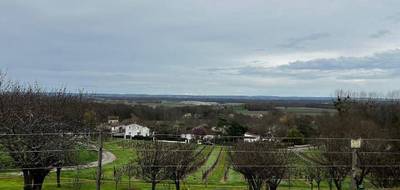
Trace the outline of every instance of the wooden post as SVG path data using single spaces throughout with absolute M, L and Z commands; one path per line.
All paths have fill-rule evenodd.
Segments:
M 351 186 L 351 190 L 357 190 L 356 178 L 357 176 L 357 149 L 353 148 L 352 151 L 352 177 Z
M 358 157 L 357 150 L 361 148 L 361 144 L 362 142 L 361 138 L 357 139 L 351 139 L 352 158 L 352 175 L 351 186 L 351 190 L 356 190 L 358 189 L 356 179 L 358 175 L 358 169 L 359 171 L 358 164 Z
M 100 130 L 98 140 L 98 164 L 97 168 L 96 185 L 96 190 L 100 190 L 101 188 L 101 184 L 102 168 L 102 159 L 103 147 L 102 130 Z

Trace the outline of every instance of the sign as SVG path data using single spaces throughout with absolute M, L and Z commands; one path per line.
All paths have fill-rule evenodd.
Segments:
M 351 148 L 353 149 L 357 149 L 361 148 L 362 141 L 360 137 L 359 139 L 351 139 Z

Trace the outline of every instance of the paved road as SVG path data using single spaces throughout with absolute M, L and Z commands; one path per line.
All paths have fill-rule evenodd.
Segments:
M 301 153 L 305 151 L 310 150 L 313 148 L 311 145 L 301 145 L 303 146 L 298 146 L 290 147 L 289 150 L 291 151 L 297 156 L 301 159 L 311 164 L 312 164 L 314 163 L 315 162 L 306 157 L 301 154 Z
M 107 164 L 111 163 L 116 160 L 116 156 L 110 152 L 106 151 L 104 151 L 102 155 L 102 166 Z M 96 161 L 82 165 L 69 167 L 64 167 L 63 170 L 74 170 L 78 168 L 81 169 L 83 169 L 97 167 L 98 161 Z
M 64 167 L 62 169 L 63 171 L 76 170 L 77 168 L 82 169 L 92 168 L 97 167 L 98 161 L 94 161 L 83 165 L 74 166 Z M 111 163 L 117 159 L 115 155 L 108 151 L 104 151 L 102 155 L 102 166 L 106 165 L 107 164 Z M 6 174 L 10 176 L 21 176 L 23 175 L 22 172 L 10 172 Z M 55 167 L 52 171 L 56 171 Z

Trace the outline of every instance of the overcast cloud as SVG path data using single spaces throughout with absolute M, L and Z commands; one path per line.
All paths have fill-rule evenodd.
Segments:
M 98 0 L 63 0 L 59 1 L 49 0 L 26 1 L 22 0 L 0 0 L 0 69 L 6 70 L 11 78 L 23 81 L 36 81 L 48 88 L 66 86 L 71 89 L 85 89 L 92 92 L 107 93 L 186 94 L 213 95 L 273 95 L 296 96 L 329 96 L 338 88 L 381 92 L 399 89 L 400 79 L 400 1 L 349 0 L 272 0 L 266 1 L 212 0 L 192 1 L 178 0 L 174 1 Z

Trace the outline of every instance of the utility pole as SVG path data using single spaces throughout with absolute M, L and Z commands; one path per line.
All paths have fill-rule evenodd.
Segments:
M 358 188 L 356 178 L 357 178 L 359 174 L 358 174 L 360 169 L 358 167 L 358 155 L 357 153 L 359 148 L 360 150 L 362 142 L 361 138 L 358 139 L 351 139 L 352 158 L 352 175 L 351 186 L 351 190 L 357 190 Z
M 96 190 L 100 190 L 101 189 L 101 185 L 102 169 L 102 162 L 103 146 L 102 132 L 101 128 L 99 133 L 98 140 L 98 164 L 97 168 L 96 185 Z

